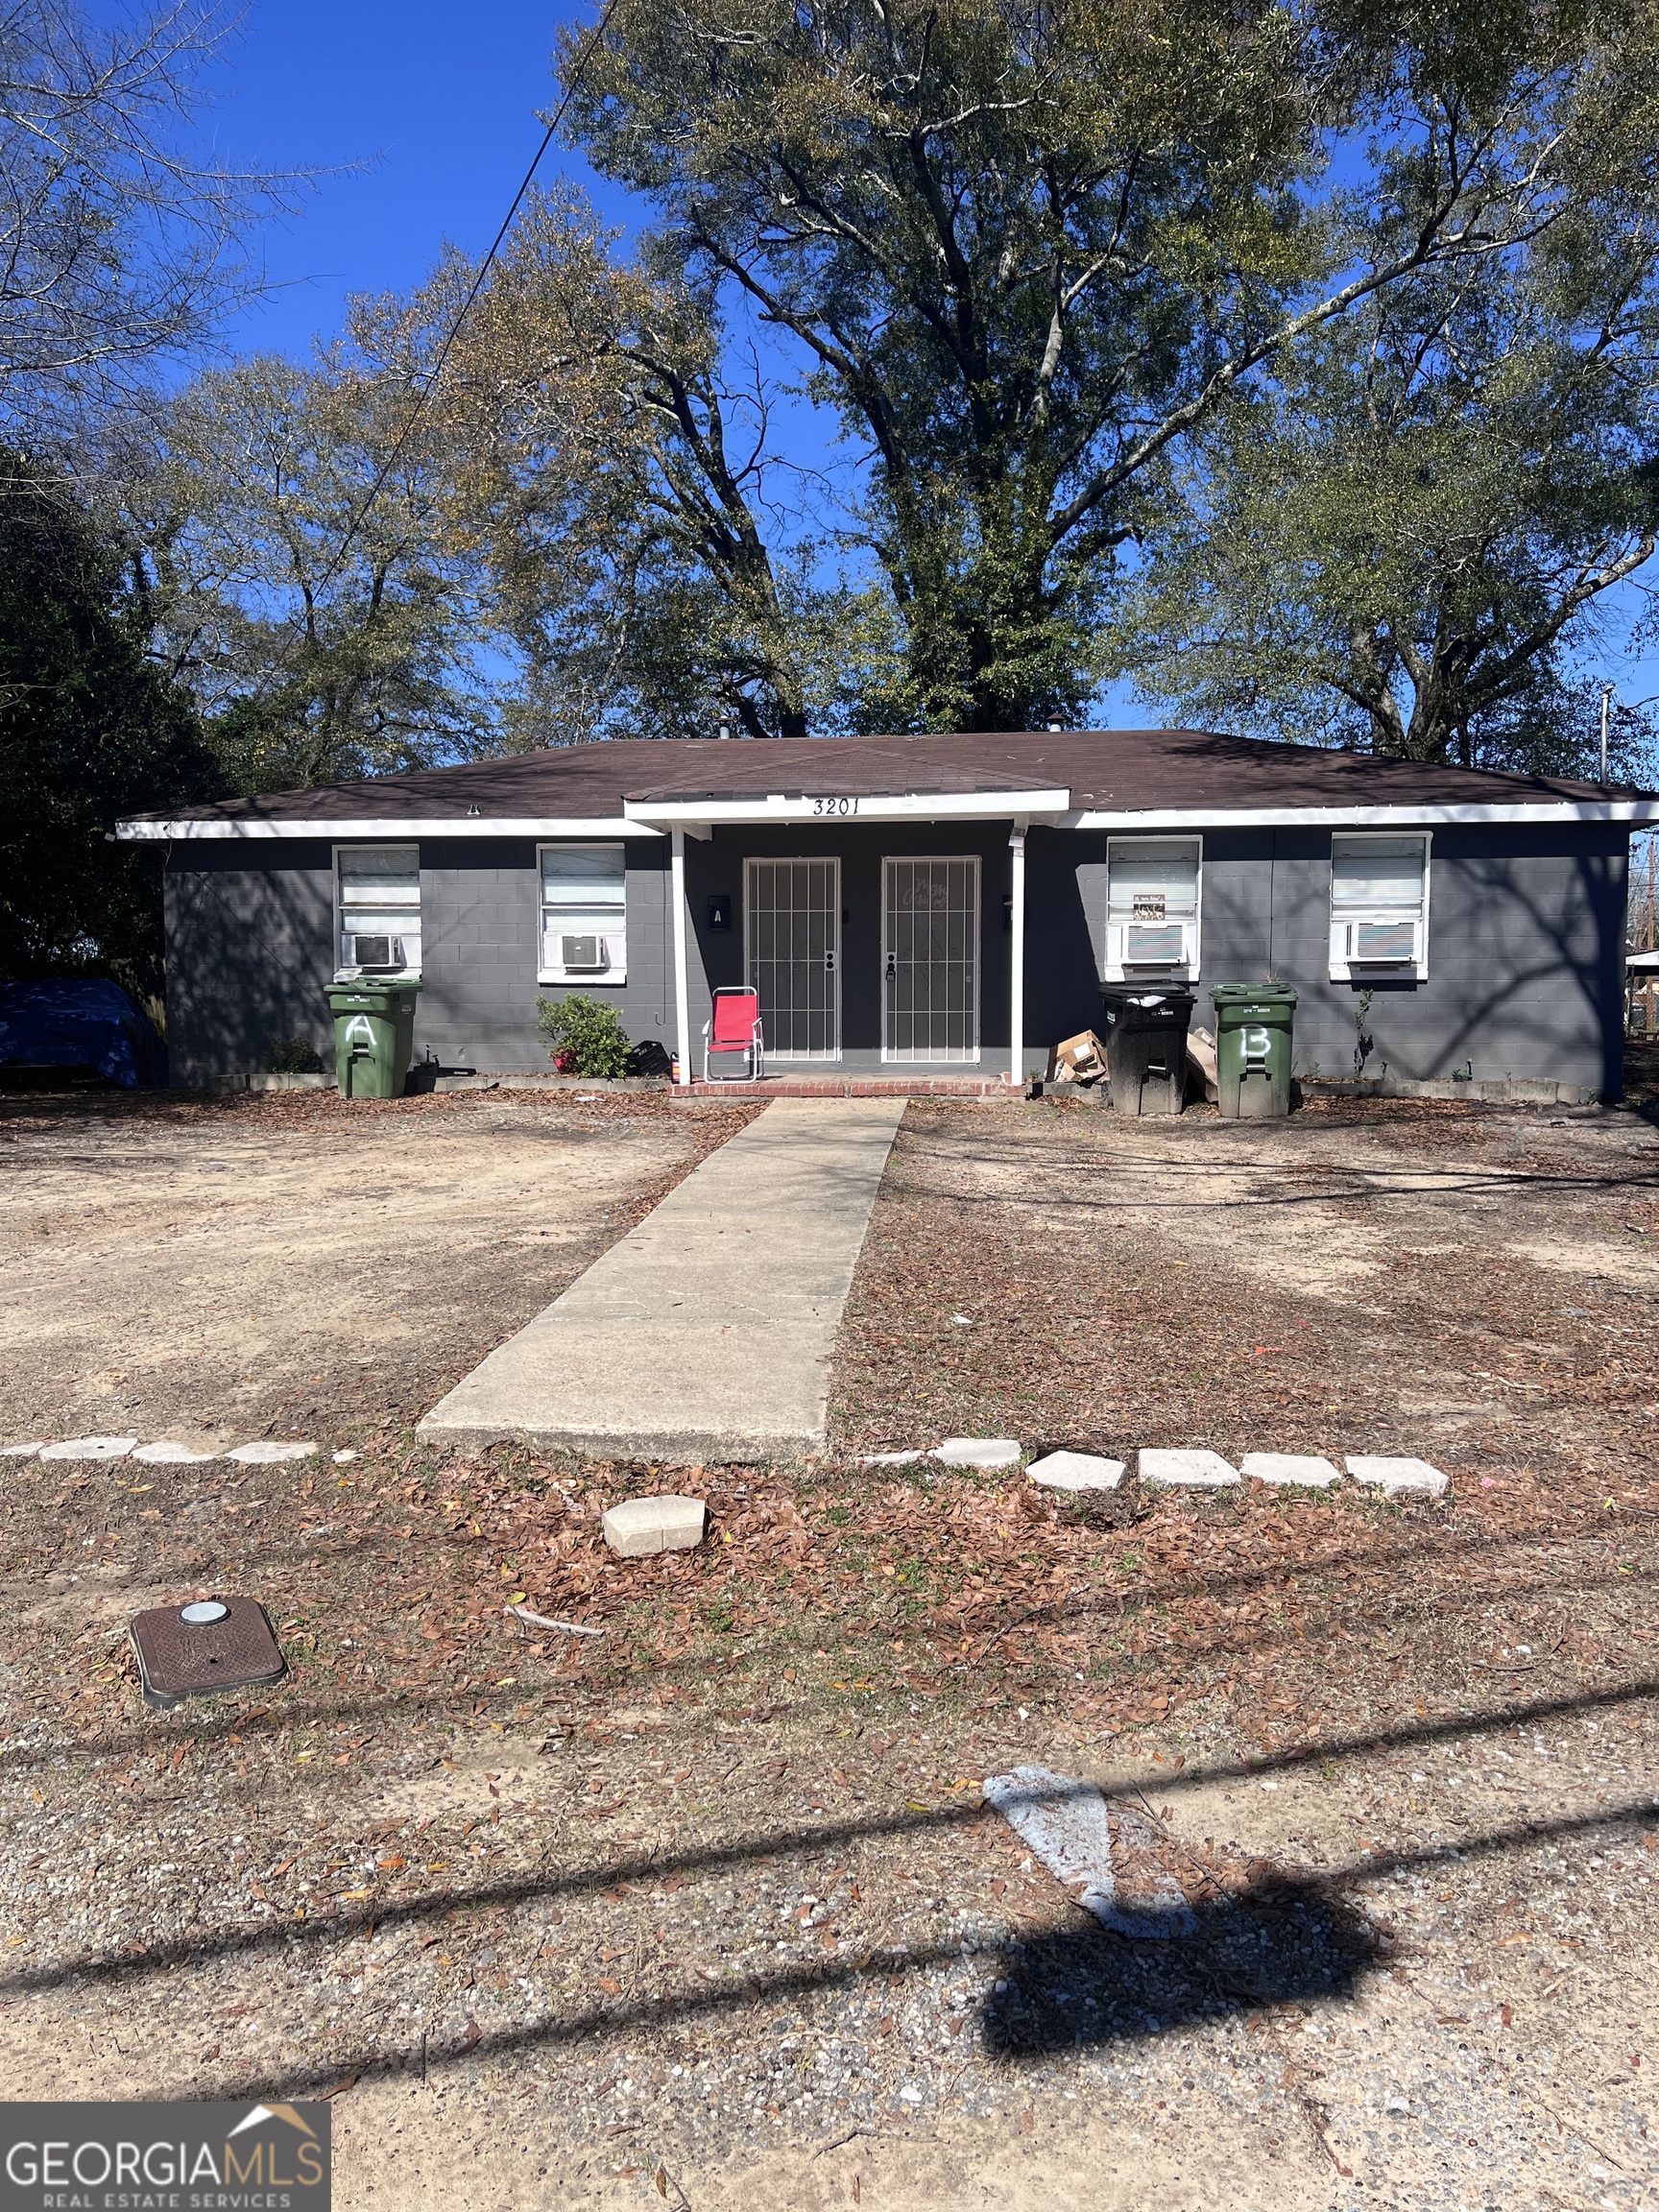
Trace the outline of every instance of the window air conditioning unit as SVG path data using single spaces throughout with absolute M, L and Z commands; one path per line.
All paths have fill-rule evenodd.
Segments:
M 402 939 L 383 934 L 355 934 L 352 940 L 352 963 L 363 972 L 388 972 L 400 969 L 405 965 Z
M 609 965 L 605 941 L 601 936 L 593 934 L 562 936 L 561 965 L 568 973 L 602 973 Z
M 1184 926 L 1178 923 L 1156 926 L 1128 925 L 1124 932 L 1124 965 L 1179 965 L 1185 959 Z
M 1416 924 L 1410 920 L 1390 922 L 1359 921 L 1349 925 L 1349 957 L 1352 963 L 1410 965 L 1416 958 Z

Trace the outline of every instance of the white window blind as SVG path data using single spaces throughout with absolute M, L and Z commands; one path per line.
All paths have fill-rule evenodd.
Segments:
M 1333 835 L 1330 969 L 1333 980 L 1353 980 L 1370 974 L 1426 977 L 1430 837 L 1426 833 L 1402 835 Z
M 337 852 L 337 974 L 344 978 L 360 974 L 420 975 L 421 965 L 420 855 L 416 846 L 340 847 Z
M 541 848 L 541 950 L 540 979 L 545 981 L 623 983 L 627 976 L 625 851 L 622 844 L 550 845 Z
M 1113 839 L 1109 844 L 1106 950 L 1106 976 L 1109 981 L 1169 975 L 1191 978 L 1199 969 L 1201 840 L 1194 838 L 1164 839 Z

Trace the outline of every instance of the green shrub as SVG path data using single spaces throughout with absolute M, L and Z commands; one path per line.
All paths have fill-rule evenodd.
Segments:
M 269 1072 L 320 1072 L 324 1064 L 313 1043 L 301 1036 L 295 1035 L 274 1041 L 267 1049 L 264 1070 Z
M 558 1071 L 592 1079 L 620 1078 L 631 1073 L 635 1050 L 613 1007 L 581 994 L 574 994 L 561 1000 L 538 1000 L 538 1025 L 549 1041 L 551 1057 Z

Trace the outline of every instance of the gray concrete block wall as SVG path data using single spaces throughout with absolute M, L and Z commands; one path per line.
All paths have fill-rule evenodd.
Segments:
M 1617 1095 L 1622 1067 L 1622 991 L 1627 834 L 1620 826 L 1565 824 L 1543 826 L 1435 827 L 1431 839 L 1428 978 L 1377 981 L 1364 1021 L 1368 1071 L 1417 1080 L 1449 1074 L 1472 1062 L 1476 1079 L 1538 1076 Z M 1210 986 L 1272 977 L 1297 988 L 1296 1062 L 1299 1073 L 1352 1074 L 1364 984 L 1334 983 L 1329 974 L 1331 831 L 1313 828 L 1208 832 L 1204 838 L 1198 1022 L 1211 1023 Z M 1096 1022 L 1104 954 L 1106 835 L 1033 830 L 1029 850 L 1030 920 L 1027 998 L 1031 1037 L 1048 1042 Z
M 539 982 L 540 883 L 536 845 L 531 840 L 429 840 L 421 846 L 422 976 L 415 1027 L 415 1055 L 495 1072 L 546 1071 L 548 1047 L 537 1025 L 538 1000 L 579 989 L 616 1006 L 633 1040 L 670 1043 L 672 1017 L 666 839 L 626 840 L 628 967 L 624 983 L 543 984 Z M 271 840 L 253 844 L 194 842 L 175 846 L 165 876 L 169 1039 L 176 1082 L 188 1086 L 264 1069 L 271 1046 L 282 1037 L 304 1036 L 331 1068 L 332 1033 L 324 991 L 334 975 L 334 850 L 328 842 Z
M 1366 1071 L 1422 1080 L 1472 1064 L 1476 1079 L 1536 1076 L 1616 1094 L 1621 1080 L 1623 951 L 1627 836 L 1617 825 L 1436 829 L 1432 837 L 1429 979 L 1376 985 L 1364 1026 L 1373 1043 Z M 553 987 L 538 983 L 539 881 L 533 842 L 454 839 L 422 847 L 423 983 L 416 1027 L 416 1055 L 504 1073 L 546 1069 L 536 1000 L 578 988 L 615 1003 L 634 1041 L 675 1048 L 669 841 L 627 841 L 629 970 L 624 983 Z M 257 1070 L 277 1039 L 303 1035 L 331 1062 L 325 987 L 334 973 L 333 848 L 325 841 L 179 844 L 166 872 L 169 1039 L 178 1081 L 188 1084 Z M 1007 823 L 729 830 L 686 844 L 691 1042 L 695 1066 L 713 984 L 742 981 L 744 862 L 748 855 L 841 855 L 843 1066 L 879 1068 L 881 859 L 888 853 L 978 853 L 981 857 L 981 1066 L 996 1067 L 1007 1045 L 1009 937 L 1003 908 L 1011 879 Z M 1330 830 L 1280 829 L 1205 835 L 1199 1020 L 1212 983 L 1275 976 L 1298 988 L 1297 1069 L 1351 1074 L 1361 989 L 1328 977 Z M 1106 889 L 1106 834 L 1036 829 L 1027 845 L 1026 1065 L 1040 1068 L 1052 1042 L 1098 1022 Z M 709 932 L 706 902 L 713 891 L 733 896 L 734 927 Z
M 271 1046 L 287 1037 L 303 1037 L 332 1066 L 332 1032 L 324 992 L 334 974 L 333 851 L 325 842 L 274 841 L 252 852 L 246 845 L 189 842 L 174 846 L 163 882 L 167 954 L 166 1006 L 172 1080 L 181 1088 L 264 1068 Z

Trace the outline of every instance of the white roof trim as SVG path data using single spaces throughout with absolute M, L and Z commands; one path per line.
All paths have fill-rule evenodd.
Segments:
M 1549 801 L 1495 804 L 1262 807 L 1245 809 L 1151 809 L 1125 811 L 1084 809 L 1068 812 L 1061 825 L 1070 829 L 1127 831 L 1202 830 L 1277 827 L 1415 828 L 1435 825 L 1542 824 L 1575 822 L 1641 823 L 1659 820 L 1659 800 L 1613 801 Z
M 780 822 L 1025 818 L 1068 829 L 1151 832 L 1284 827 L 1371 828 L 1591 822 L 1633 824 L 1659 822 L 1659 800 L 1555 801 L 1459 805 L 1287 806 L 1114 810 L 1071 807 L 1069 789 L 892 795 L 846 795 L 848 812 L 830 812 L 830 794 L 748 800 L 625 801 L 622 817 L 491 817 L 378 818 L 196 817 L 118 821 L 114 831 L 120 841 L 245 840 L 401 841 L 481 838 L 605 839 L 655 837 L 674 826 L 696 831 L 717 826 Z
M 116 837 L 125 840 L 176 840 L 319 839 L 334 842 L 382 838 L 402 842 L 464 838 L 595 838 L 652 837 L 661 832 L 632 819 L 617 817 L 531 817 L 450 816 L 432 818 L 327 818 L 185 817 L 173 820 L 127 820 L 116 823 Z
M 1016 816 L 1063 819 L 1071 805 L 1069 787 L 1043 789 L 888 794 L 825 792 L 798 794 L 772 793 L 758 799 L 705 797 L 659 801 L 623 801 L 628 820 L 670 827 L 743 825 L 826 821 L 996 820 Z

